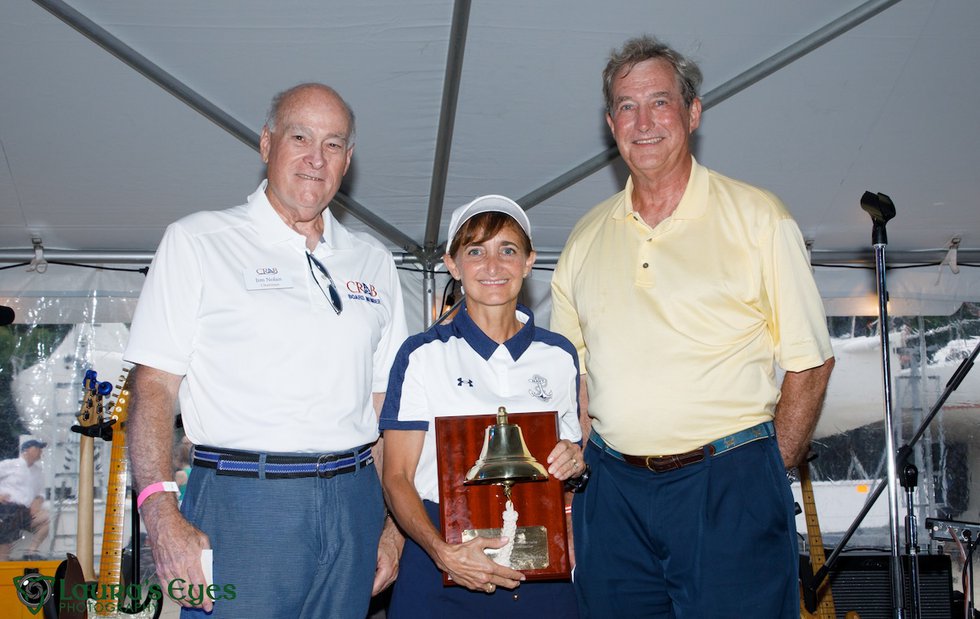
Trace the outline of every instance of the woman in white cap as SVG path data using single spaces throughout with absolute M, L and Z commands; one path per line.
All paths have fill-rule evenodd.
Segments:
M 574 592 L 569 582 L 524 581 L 523 573 L 494 563 L 483 550 L 505 547 L 507 539 L 478 537 L 460 544 L 446 543 L 438 529 L 439 501 L 434 429 L 435 417 L 495 412 L 504 405 L 509 413 L 558 410 L 561 439 L 543 463 L 551 476 L 581 481 L 586 470 L 582 460 L 577 396 L 579 371 L 576 350 L 564 337 L 535 326 L 531 311 L 516 301 L 535 260 L 527 214 L 515 202 L 502 196 L 482 196 L 456 210 L 450 220 L 448 249 L 443 259 L 451 275 L 462 283 L 465 299 L 453 321 L 409 338 L 402 346 L 392 368 L 380 424 L 384 434 L 383 486 L 390 510 L 407 537 L 388 613 L 391 619 L 403 617 L 578 617 Z M 444 570 L 457 586 L 443 587 L 441 574 Z

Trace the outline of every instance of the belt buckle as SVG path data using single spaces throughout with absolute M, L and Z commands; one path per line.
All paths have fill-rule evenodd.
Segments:
M 675 456 L 647 456 L 645 459 L 646 469 L 659 473 L 666 472 L 680 468 L 680 464 Z
M 688 465 L 703 461 L 705 457 L 703 448 L 699 451 L 694 453 L 678 454 L 667 456 L 647 456 L 645 459 L 646 468 L 654 472 L 661 473 L 676 470 Z
M 338 460 L 338 456 L 335 454 L 323 454 L 318 457 L 316 463 L 316 476 L 322 478 L 331 478 L 336 475 L 335 469 L 321 469 L 321 465 L 329 464 Z

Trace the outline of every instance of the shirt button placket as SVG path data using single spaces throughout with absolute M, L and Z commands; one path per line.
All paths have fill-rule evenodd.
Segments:
M 652 251 L 654 243 L 651 237 L 641 244 L 637 253 L 636 284 L 640 287 L 652 287 L 655 283 L 654 279 L 653 258 Z

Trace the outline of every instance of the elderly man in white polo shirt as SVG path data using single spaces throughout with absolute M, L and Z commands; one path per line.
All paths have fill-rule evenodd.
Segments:
M 406 335 L 399 281 L 391 255 L 375 238 L 346 229 L 326 210 L 348 168 L 353 150 L 354 118 L 350 108 L 335 91 L 321 84 L 301 84 L 276 96 L 259 143 L 268 177 L 243 205 L 228 210 L 193 214 L 171 225 L 162 240 L 139 301 L 125 358 L 136 363 L 131 410 L 131 449 L 140 507 L 150 536 L 159 573 L 171 596 L 184 607 L 181 616 L 250 617 L 365 617 L 371 595 L 391 583 L 397 563 L 397 535 L 386 517 L 371 448 L 378 438 L 377 417 L 394 354 Z M 179 512 L 172 480 L 173 409 L 178 400 L 186 434 L 195 445 L 193 467 Z M 213 574 L 208 574 L 207 555 L 213 553 Z

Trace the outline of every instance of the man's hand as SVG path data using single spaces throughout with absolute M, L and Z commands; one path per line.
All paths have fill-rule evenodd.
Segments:
M 173 583 L 173 593 L 181 597 L 170 596 L 176 603 L 186 607 L 200 607 L 209 612 L 213 609 L 213 599 L 202 593 L 208 585 L 201 563 L 202 550 L 210 548 L 209 538 L 185 519 L 176 508 L 176 501 L 172 496 L 161 493 L 148 499 L 141 510 L 146 524 L 158 577 L 165 592 L 170 595 Z M 193 603 L 191 597 L 198 602 Z
M 379 542 L 377 566 L 372 592 L 372 596 L 377 595 L 389 587 L 397 579 L 400 558 L 404 545 L 404 538 L 391 518 L 386 518 L 384 529 Z
M 581 446 L 566 439 L 561 439 L 547 457 L 548 473 L 563 481 L 581 475 L 585 469 L 585 464 Z

